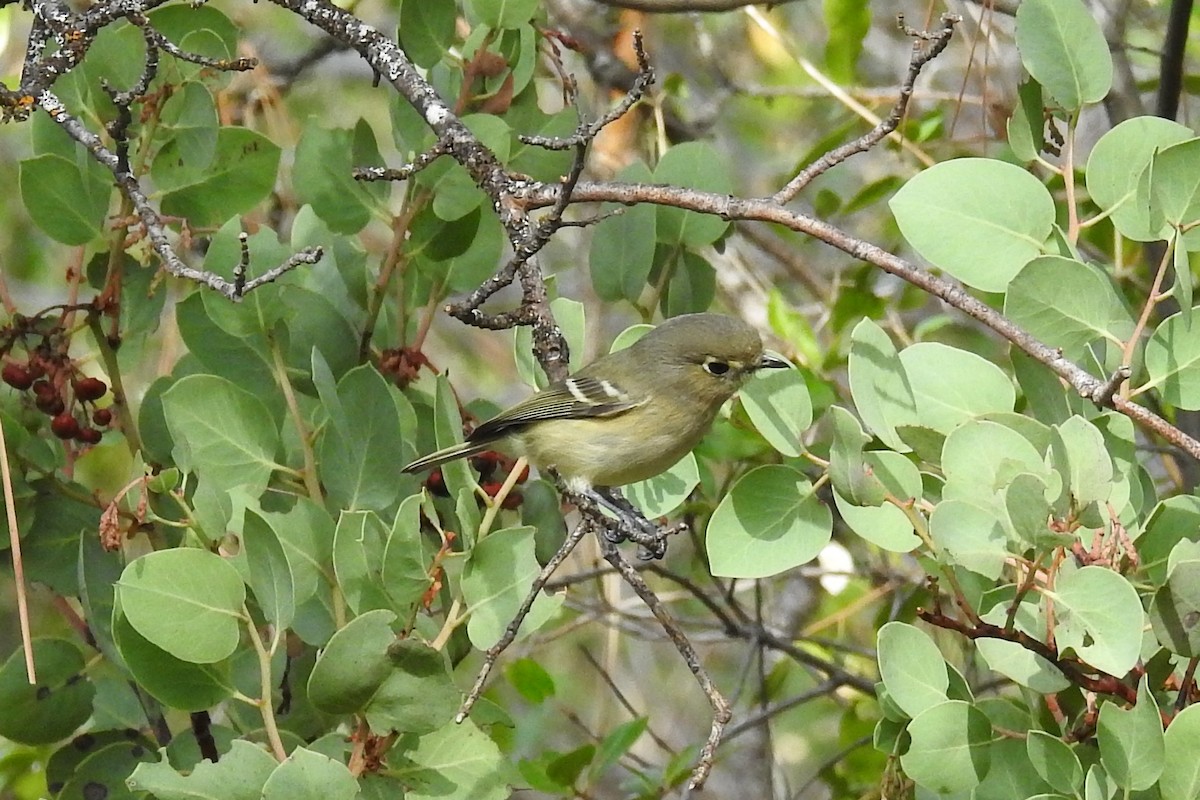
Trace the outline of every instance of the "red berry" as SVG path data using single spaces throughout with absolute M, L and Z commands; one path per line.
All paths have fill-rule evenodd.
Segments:
M 93 411 L 92 419 L 95 424 L 101 427 L 106 427 L 112 422 L 112 413 L 110 409 L 106 408 L 100 408 Z
M 99 443 L 102 438 L 102 432 L 94 428 L 86 427 L 81 429 L 75 437 L 79 441 L 84 443 L 93 445 Z
M 495 497 L 502 487 L 502 482 L 485 482 L 481 484 L 481 487 L 486 494 L 490 497 Z
M 521 484 L 525 483 L 528 479 L 530 474 L 530 468 L 527 463 L 519 475 L 517 479 L 517 483 Z
M 49 416 L 55 416 L 63 414 L 65 410 L 65 405 L 61 397 L 54 393 L 49 394 L 39 394 L 34 403 L 38 409 Z
M 514 488 L 505 498 L 501 505 L 502 508 L 506 510 L 514 510 L 520 507 L 523 502 L 523 496 L 521 492 Z
M 28 372 L 35 381 L 45 376 L 45 369 L 40 359 L 35 357 L 31 359 L 28 365 Z
M 59 438 L 64 440 L 74 438 L 81 432 L 78 423 L 73 415 L 63 412 L 54 417 L 51 423 L 51 428 L 54 434 Z
M 47 380 L 37 379 L 32 385 L 32 390 L 37 398 L 47 398 L 57 396 L 57 393 L 52 385 Z
M 105 383 L 99 379 L 92 377 L 86 377 L 79 380 L 74 383 L 74 391 L 77 398 L 84 401 L 93 401 L 103 397 L 107 391 L 107 387 Z
M 14 363 L 6 363 L 0 375 L 4 382 L 16 389 L 23 391 L 29 389 L 32 384 L 34 379 L 27 367 Z
M 432 471 L 427 478 L 425 484 L 426 488 L 435 496 L 448 497 L 449 493 L 446 487 L 442 473 L 440 468 Z

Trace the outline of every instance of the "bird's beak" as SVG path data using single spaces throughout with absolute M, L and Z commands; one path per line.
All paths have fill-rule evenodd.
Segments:
M 774 369 L 791 368 L 792 366 L 783 356 L 773 351 L 768 350 L 764 350 L 757 363 L 756 369 Z

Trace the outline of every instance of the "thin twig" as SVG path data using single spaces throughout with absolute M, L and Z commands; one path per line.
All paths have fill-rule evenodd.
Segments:
M 6 440 L 2 424 L 0 424 L 0 481 L 2 481 L 10 543 L 11 558 L 13 567 L 19 621 L 28 683 L 35 686 L 37 680 L 34 660 L 27 600 L 27 583 L 25 578 L 12 478 Z
M 624 559 L 617 547 L 603 535 L 597 535 L 602 557 L 617 569 L 623 579 L 638 595 L 655 616 L 694 676 L 712 707 L 712 719 L 711 728 L 689 782 L 689 789 L 698 790 L 703 786 L 712 768 L 716 749 L 721 740 L 724 729 L 733 714 L 729 704 L 717 688 L 704 668 L 693 646 L 662 602 L 628 561 Z

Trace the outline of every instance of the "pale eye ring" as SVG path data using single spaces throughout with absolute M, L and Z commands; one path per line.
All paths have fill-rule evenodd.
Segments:
M 720 377 L 726 375 L 730 370 L 730 365 L 726 362 L 711 358 L 705 360 L 703 367 L 709 374 Z

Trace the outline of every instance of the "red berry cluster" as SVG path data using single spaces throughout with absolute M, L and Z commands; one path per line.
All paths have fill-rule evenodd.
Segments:
M 488 450 L 470 458 L 471 465 L 478 473 L 480 486 L 489 497 L 494 497 L 499 493 L 504 481 L 515 465 L 515 459 L 497 451 Z M 433 470 L 426 479 L 425 486 L 433 495 L 447 497 L 449 493 L 445 486 L 444 479 L 440 468 Z M 514 487 L 505 498 L 501 507 L 510 510 L 518 508 L 523 503 L 523 496 L 518 488 Z M 530 470 L 527 464 L 517 479 L 517 486 L 525 483 L 528 479 Z
M 19 316 L 12 324 L 0 330 L 0 355 L 5 359 L 0 374 L 3 381 L 16 390 L 29 393 L 36 409 L 51 418 L 50 427 L 57 438 L 92 445 L 101 441 L 102 430 L 112 423 L 112 413 L 108 408 L 96 408 L 94 403 L 107 393 L 108 386 L 100 379 L 82 375 L 67 353 L 65 339 L 58 330 L 37 330 L 36 320 Z M 24 346 L 24 358 L 14 354 L 18 341 Z M 29 348 L 27 340 L 35 336 L 41 339 L 39 344 Z

